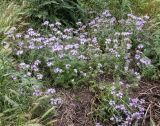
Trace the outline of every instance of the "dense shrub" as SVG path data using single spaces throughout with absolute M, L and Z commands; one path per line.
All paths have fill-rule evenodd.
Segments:
M 150 59 L 146 56 L 144 52 L 147 46 L 145 42 L 143 37 L 145 25 L 149 17 L 147 15 L 143 18 L 138 17 L 128 13 L 128 18 L 125 20 L 116 20 L 108 11 L 104 11 L 101 16 L 94 19 L 87 25 L 82 25 L 82 23 L 78 21 L 79 29 L 77 30 L 72 28 L 61 30 L 61 23 L 58 22 L 54 24 L 51 24 L 47 21 L 42 24 L 45 29 L 49 29 L 51 32 L 51 34 L 41 34 L 37 32 L 30 28 L 25 34 L 20 33 L 16 33 L 11 30 L 6 33 L 8 37 L 9 41 L 14 39 L 15 43 L 11 42 L 10 44 L 13 50 L 14 56 L 17 60 L 21 68 L 30 76 L 34 76 L 38 79 L 43 79 L 47 81 L 56 85 L 62 85 L 66 87 L 72 85 L 84 83 L 88 83 L 93 76 L 97 76 L 102 73 L 111 74 L 115 78 L 124 76 L 128 78 L 128 80 L 136 82 L 134 77 L 136 77 L 138 81 L 141 77 L 142 71 L 148 70 L 154 67 Z M 87 29 L 87 27 L 91 27 Z
M 76 0 L 26 0 L 28 4 L 28 7 L 26 8 L 27 12 L 27 16 L 29 16 L 29 17 L 34 24 L 41 23 L 46 20 L 49 21 L 53 22 L 55 21 L 59 21 L 65 25 L 75 25 L 75 24 L 79 19 L 83 19 L 84 17 L 84 11 L 81 7 L 78 1 Z

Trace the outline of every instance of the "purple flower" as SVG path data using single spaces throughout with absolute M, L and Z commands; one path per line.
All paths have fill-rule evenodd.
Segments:
M 52 105 L 57 105 L 62 103 L 63 102 L 61 98 L 60 97 L 58 98 L 51 98 L 50 101 Z
M 122 92 L 118 92 L 120 93 L 116 94 L 117 97 L 122 98 L 123 97 L 123 93 Z
M 143 58 L 142 59 L 141 57 L 140 62 L 146 65 L 150 65 L 151 64 L 151 60 L 149 58 L 145 57 Z
M 47 66 L 50 67 L 54 64 L 51 62 L 47 62 Z
M 34 96 L 41 96 L 43 94 L 39 89 L 35 89 L 33 93 Z
M 57 91 L 55 89 L 51 88 L 49 88 L 46 92 L 47 95 L 53 94 Z
M 21 38 L 22 36 L 21 32 L 20 34 L 19 32 L 17 35 L 16 33 L 16 38 Z
M 111 106 L 115 105 L 115 101 L 111 100 L 110 102 L 109 100 L 109 105 L 111 105 Z
M 37 79 L 39 79 L 39 80 L 43 78 L 43 75 L 41 74 L 37 74 Z
M 56 22 L 55 25 L 60 26 L 62 24 L 60 22 Z
M 96 126 L 104 126 L 99 123 L 96 123 Z
M 14 80 L 17 80 L 17 77 L 13 75 L 10 77 Z
M 24 44 L 24 42 L 20 41 L 22 42 L 18 42 L 18 46 L 22 47 Z
M 63 70 L 59 68 L 55 68 L 54 71 L 56 73 L 62 73 L 63 71 Z
M 49 21 L 45 21 L 42 25 L 47 26 L 49 25 Z
M 36 65 L 38 65 L 42 62 L 40 60 L 36 60 L 34 63 Z
M 138 59 L 136 60 L 140 59 L 141 56 L 138 54 L 136 54 L 135 57 L 135 59 Z
M 83 60 L 87 59 L 84 55 L 80 55 L 78 58 Z
M 31 76 L 32 73 L 31 72 L 27 72 L 27 76 Z
M 18 50 L 16 53 L 17 56 L 19 56 L 23 54 L 23 50 Z
M 144 48 L 144 45 L 143 44 L 139 44 L 138 47 L 140 49 Z
M 49 24 L 50 27 L 54 27 L 54 24 Z
M 132 45 L 133 44 L 127 43 L 127 49 L 131 49 Z
M 67 64 L 65 65 L 66 69 L 68 69 L 72 66 L 69 64 Z

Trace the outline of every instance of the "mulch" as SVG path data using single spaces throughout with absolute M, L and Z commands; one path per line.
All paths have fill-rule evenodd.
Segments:
M 83 87 L 79 89 L 60 89 L 58 92 L 59 96 L 63 99 L 63 104 L 57 109 L 58 113 L 58 117 L 54 120 L 54 122 L 53 126 L 95 126 L 95 124 L 91 116 L 92 110 L 91 103 L 93 98 L 94 100 L 94 95 L 85 87 Z
M 132 90 L 131 96 L 132 95 L 133 97 L 137 97 L 145 100 L 145 102 L 144 106 L 146 110 L 144 119 L 143 120 L 141 124 L 143 126 L 152 126 L 151 123 L 152 121 L 156 123 L 155 124 L 156 126 L 160 126 L 160 81 L 150 82 L 152 81 L 146 81 L 144 80 L 140 82 L 139 87 L 135 88 L 137 89 Z

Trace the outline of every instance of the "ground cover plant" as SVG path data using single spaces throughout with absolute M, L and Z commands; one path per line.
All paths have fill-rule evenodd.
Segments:
M 52 117 L 56 115 L 55 109 L 55 105 L 57 105 L 58 104 L 56 99 L 55 90 L 55 89 L 50 88 L 43 91 L 45 92 L 39 91 L 40 86 L 41 87 L 42 87 L 41 83 L 36 80 L 35 78 L 31 77 L 24 76 L 24 73 L 16 70 L 14 66 L 15 65 L 13 59 L 12 59 L 8 56 L 11 52 L 11 50 L 5 49 L 1 47 L 0 56 L 1 56 L 0 61 L 0 91 L 0 106 L 1 104 L 0 113 L 0 125 L 4 126 L 7 125 L 7 126 L 14 125 L 37 125 L 50 123 Z
M 158 86 L 160 77 L 159 42 L 159 22 L 158 9 L 155 9 L 150 12 L 150 7 L 154 5 L 158 6 L 158 1 L 143 1 L 141 7 L 138 6 L 139 1 L 121 0 L 105 1 L 101 0 L 98 2 L 90 0 L 86 3 L 82 0 L 80 2 L 76 1 L 41 1 L 32 1 L 22 0 L 18 1 L 14 0 L 14 4 L 18 6 L 26 2 L 26 6 L 20 9 L 24 14 L 20 16 L 19 11 L 14 14 L 16 15 L 21 17 L 17 19 L 25 19 L 30 22 L 28 19 L 31 19 L 33 24 L 27 26 L 20 29 L 16 23 L 22 22 L 16 19 L 14 23 L 3 25 L 6 29 L 2 30 L 3 34 L 0 43 L 0 125 L 5 126 L 26 126 L 31 125 L 46 126 L 73 125 L 80 126 L 84 125 L 95 126 L 134 126 L 149 125 L 153 126 L 159 123 L 159 90 Z M 87 22 L 83 22 L 83 14 L 81 9 L 88 7 Z M 64 14 L 64 10 L 70 15 L 70 16 Z M 7 5 L 11 5 L 9 1 L 6 1 Z M 39 27 L 32 27 L 34 23 L 35 24 Z M 69 21 L 71 15 L 74 19 Z M 115 13 L 115 8 L 120 11 Z M 137 11 L 133 8 L 137 5 Z M 111 10 L 104 10 L 106 8 Z M 91 11 L 96 11 L 97 13 Z

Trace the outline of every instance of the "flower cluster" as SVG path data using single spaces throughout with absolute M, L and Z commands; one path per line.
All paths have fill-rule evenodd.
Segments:
M 111 70 L 115 70 L 118 75 L 118 71 L 122 71 L 122 67 L 126 71 L 126 75 L 131 74 L 139 79 L 141 78 L 140 73 L 138 73 L 138 69 L 134 69 L 135 67 L 131 64 L 137 64 L 136 68 L 140 68 L 142 63 L 147 66 L 151 64 L 151 60 L 143 55 L 144 45 L 140 42 L 133 42 L 131 39 L 132 35 L 136 32 L 136 34 L 142 32 L 143 28 L 147 22 L 148 18 L 146 15 L 143 19 L 132 14 L 128 14 L 128 19 L 124 20 L 116 20 L 116 18 L 111 15 L 109 11 L 104 11 L 101 15 L 90 21 L 88 24 L 84 25 L 80 22 L 77 23 L 78 29 L 71 28 L 67 28 L 62 30 L 60 22 L 52 23 L 45 21 L 42 25 L 42 29 L 48 29 L 49 33 L 45 34 L 40 33 L 31 28 L 28 29 L 25 34 L 20 33 L 16 33 L 16 29 L 14 28 L 7 32 L 6 34 L 9 40 L 14 40 L 15 42 L 12 47 L 15 54 L 20 61 L 20 67 L 26 71 L 26 76 L 35 76 L 38 80 L 45 79 L 50 75 L 50 80 L 56 84 L 60 84 L 64 83 L 68 84 L 73 82 L 72 80 L 79 81 L 77 80 L 83 79 L 90 76 L 91 70 L 90 68 L 95 68 L 97 69 L 92 69 L 92 72 L 98 71 L 98 73 L 104 73 L 104 62 L 110 61 L 111 65 L 109 64 Z M 123 29 L 122 33 L 113 28 L 117 23 L 118 21 Z M 101 57 L 104 57 L 104 53 L 108 56 L 102 59 Z M 64 75 L 66 79 L 64 79 Z M 101 59 L 98 61 L 96 60 Z M 103 63 L 102 65 L 101 60 Z M 96 64 L 92 63 L 95 62 Z
M 122 91 L 124 90 L 127 90 L 128 87 L 123 83 L 122 85 L 121 82 L 117 83 L 114 83 L 111 85 L 105 87 L 104 92 L 102 93 L 103 95 L 101 96 L 102 98 L 102 105 L 100 108 L 100 110 L 103 110 L 105 105 L 105 109 L 107 108 L 106 112 L 107 111 L 113 111 L 113 113 L 105 113 L 107 114 L 106 116 L 110 117 L 110 121 L 111 121 L 119 126 L 130 126 L 134 123 L 133 122 L 141 120 L 144 117 L 145 111 L 143 104 L 146 102 L 142 99 L 135 98 L 131 98 L 127 95 L 126 91 Z M 124 89 L 122 90 L 121 86 L 126 89 Z M 103 93 L 105 93 L 106 94 L 105 96 Z M 102 114 L 104 114 L 103 112 Z
M 63 101 L 60 97 L 56 97 L 55 93 L 56 95 L 56 90 L 54 88 L 50 88 L 44 91 L 43 92 L 39 86 L 34 86 L 33 88 L 34 90 L 33 95 L 37 97 L 43 96 L 44 95 L 51 96 L 50 100 L 50 104 L 53 105 L 58 105 L 63 103 Z

